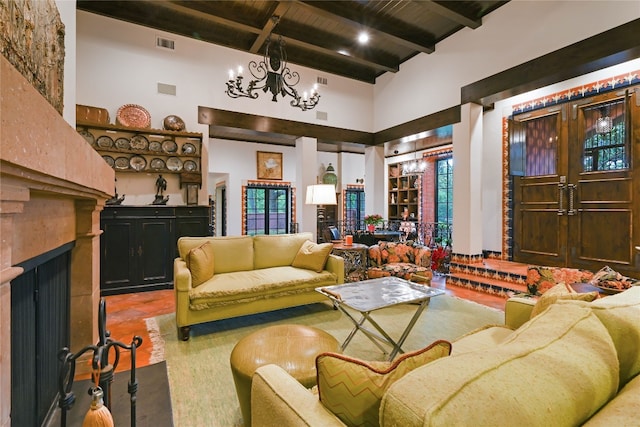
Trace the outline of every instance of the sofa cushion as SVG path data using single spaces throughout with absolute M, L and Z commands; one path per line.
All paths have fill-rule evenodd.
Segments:
M 626 384 L 620 392 L 589 420 L 584 425 L 584 427 L 600 427 L 623 426 L 637 426 L 640 412 L 640 374 Z
M 184 259 L 189 251 L 207 241 L 211 242 L 215 259 L 214 274 L 230 272 L 252 270 L 254 261 L 253 238 L 250 236 L 225 236 L 223 237 L 181 237 L 178 241 L 178 246 L 180 257 Z
M 570 286 L 564 283 L 559 283 L 548 290 L 541 296 L 539 298 L 535 304 L 531 312 L 531 318 L 535 317 L 551 305 L 560 300 L 578 300 L 590 302 L 597 298 L 599 294 L 598 292 L 578 293 Z
M 502 343 L 493 348 L 465 353 L 439 359 L 413 371 L 390 386 L 381 403 L 380 418 L 381 425 L 416 426 L 448 426 L 454 419 L 456 425 L 504 425 L 506 420 L 511 425 L 532 425 L 575 426 L 584 422 L 615 395 L 618 387 L 617 355 L 611 337 L 591 309 L 574 305 L 564 307 L 554 304 L 543 313 L 524 324 Z
M 333 248 L 333 244 L 329 243 L 317 244 L 308 240 L 303 242 L 291 264 L 291 266 L 299 268 L 308 269 L 319 273 L 324 269 L 327 259 Z
M 192 280 L 192 286 L 197 287 L 214 276 L 214 257 L 212 245 L 209 241 L 205 241 L 204 243 L 197 247 L 190 250 L 187 256 L 186 261 L 187 265 L 191 272 Z
M 584 303 L 572 302 L 590 308 L 605 326 L 612 338 L 617 351 L 620 369 L 620 383 L 621 387 L 632 378 L 640 374 L 640 286 L 634 286 L 621 293 L 601 298 L 591 303 Z M 560 303 L 567 305 L 571 303 L 561 301 Z
M 334 274 L 327 271 L 317 273 L 311 270 L 295 268 L 291 266 L 218 274 L 217 272 L 212 278 L 196 288 L 191 289 L 189 293 L 189 308 L 196 311 L 216 307 L 241 304 L 254 301 L 263 300 L 312 292 L 316 287 L 336 285 L 336 278 Z
M 313 238 L 312 233 L 306 232 L 295 234 L 267 235 L 257 235 L 253 237 L 254 253 L 254 269 L 258 269 L 282 266 L 290 266 L 303 243 Z
M 392 362 L 367 362 L 334 353 L 323 353 L 316 358 L 317 381 L 320 401 L 334 414 L 349 426 L 377 426 L 379 406 L 382 396 L 390 385 L 409 372 L 434 360 L 449 355 L 451 350 L 451 344 L 446 341 L 437 341 L 426 348 L 403 355 Z

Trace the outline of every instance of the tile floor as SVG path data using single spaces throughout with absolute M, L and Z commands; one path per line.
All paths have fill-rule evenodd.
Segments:
M 145 319 L 151 317 L 175 312 L 174 290 L 170 289 L 155 291 L 117 295 L 105 297 L 107 312 L 107 328 L 110 332 L 113 339 L 129 344 L 134 334 L 142 337 L 143 343 L 136 353 L 136 367 L 143 367 L 150 363 L 151 347 L 146 325 Z M 444 289 L 447 294 L 470 300 L 495 308 L 504 310 L 506 300 L 500 297 L 453 286 L 445 287 L 445 276 L 435 274 L 432 286 Z M 116 371 L 118 372 L 130 369 L 130 353 L 122 350 L 120 361 Z

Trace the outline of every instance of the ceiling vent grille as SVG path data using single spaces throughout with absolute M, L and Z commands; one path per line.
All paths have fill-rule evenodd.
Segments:
M 326 86 L 328 84 L 327 79 L 326 77 L 317 77 L 317 83 L 321 85 L 325 85 Z
M 156 47 L 162 48 L 170 50 L 175 50 L 175 41 L 173 40 L 161 37 L 156 37 Z

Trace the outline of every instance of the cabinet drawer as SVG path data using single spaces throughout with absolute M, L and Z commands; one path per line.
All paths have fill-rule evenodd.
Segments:
M 208 218 L 209 214 L 209 206 L 193 206 L 189 207 L 175 207 L 175 216 L 178 218 L 196 218 L 194 217 L 203 218 Z
M 101 212 L 101 218 L 104 219 L 131 218 L 171 218 L 175 217 L 175 207 L 153 206 L 116 206 L 112 207 L 108 206 Z

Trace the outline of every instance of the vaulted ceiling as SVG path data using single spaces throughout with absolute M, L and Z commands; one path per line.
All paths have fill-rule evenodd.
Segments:
M 437 43 L 466 27 L 474 29 L 481 26 L 483 17 L 508 1 L 500 0 L 464 1 L 403 0 L 357 1 L 263 1 L 241 0 L 209 1 L 198 0 L 182 1 L 141 0 L 135 1 L 107 1 L 81 0 L 76 2 L 78 9 L 256 54 L 263 54 L 265 41 L 271 33 L 281 36 L 285 42 L 289 62 L 322 71 L 370 83 L 386 72 L 398 72 L 401 63 L 420 53 L 433 54 Z M 358 36 L 365 31 L 370 38 L 366 44 L 358 44 Z

